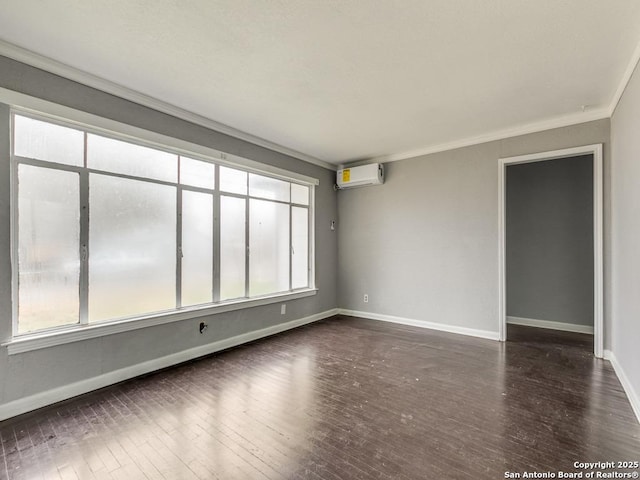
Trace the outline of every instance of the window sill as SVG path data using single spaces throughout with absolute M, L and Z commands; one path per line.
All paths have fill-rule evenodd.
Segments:
M 199 307 L 192 307 L 170 312 L 104 323 L 78 326 L 68 329 L 52 332 L 38 333 L 20 336 L 2 344 L 2 347 L 6 347 L 9 355 L 21 353 L 103 336 L 190 319 L 232 311 L 298 299 L 316 295 L 318 289 L 308 289 L 251 299 L 246 299 Z

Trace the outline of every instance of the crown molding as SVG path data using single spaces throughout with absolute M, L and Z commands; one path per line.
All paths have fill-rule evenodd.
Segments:
M 423 148 L 387 155 L 371 158 L 368 162 L 376 162 L 380 163 L 398 161 L 456 149 L 504 139 L 578 124 L 608 118 L 610 119 L 609 108 L 601 108 L 588 111 L 554 118 L 540 122 L 536 122 L 512 128 L 502 130 L 498 130 L 493 132 L 440 144 L 428 146 Z
M 0 38 L 0 55 L 4 56 L 31 66 L 116 96 L 135 103 L 236 138 L 292 157 L 330 170 L 336 170 L 336 166 L 328 162 L 250 134 L 155 98 L 57 61 L 5 41 Z
M 128 88 L 28 50 L 0 39 L 0 54 L 29 65 L 69 79 L 153 109 L 210 129 L 292 157 L 334 171 L 338 169 L 338 165 L 325 161 L 247 133 Z M 342 164 L 398 161 L 508 138 L 607 118 L 611 118 L 640 60 L 640 41 L 636 47 L 611 101 L 608 106 L 592 110 L 557 117 L 539 122 L 535 122 L 479 135 L 401 152 L 364 159 L 343 161 Z
M 612 99 L 609 110 L 609 116 L 612 117 L 627 87 L 640 60 L 640 42 L 638 42 L 630 60 L 618 86 L 618 87 Z

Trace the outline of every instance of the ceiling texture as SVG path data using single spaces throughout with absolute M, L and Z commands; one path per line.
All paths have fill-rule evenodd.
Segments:
M 364 159 L 395 160 L 469 144 L 610 116 L 640 54 L 640 0 L 191 0 L 0 0 L 0 55 L 5 55 L 187 118 L 321 164 L 343 164 Z

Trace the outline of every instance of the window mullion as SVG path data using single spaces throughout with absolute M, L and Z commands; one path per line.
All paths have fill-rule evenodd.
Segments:
M 81 325 L 89 324 L 89 239 L 90 214 L 89 197 L 89 172 L 84 168 L 79 172 L 80 192 L 80 196 L 79 200 L 80 204 L 80 236 L 79 241 L 80 253 L 79 306 L 79 321 Z M 84 138 L 84 164 L 86 167 L 87 161 L 87 135 L 85 131 Z
M 279 200 L 271 198 L 255 196 L 249 196 L 249 198 L 264 201 L 285 205 L 291 205 L 291 202 Z
M 293 290 L 293 257 L 294 253 L 293 246 L 293 239 L 292 230 L 293 218 L 292 220 L 293 214 L 293 209 L 292 205 L 289 205 L 289 291 Z
M 18 319 L 19 312 L 18 308 L 19 298 L 19 258 L 18 254 L 19 246 L 19 238 L 18 234 L 19 218 L 20 213 L 18 209 L 19 196 L 18 169 L 18 161 L 11 148 L 10 152 L 11 184 L 11 223 L 10 227 L 11 237 L 11 250 L 12 294 L 12 336 L 16 336 L 19 330 Z M 11 113 L 9 121 L 10 135 L 10 145 L 15 145 L 15 114 Z M 1 123 L 5 119 L 0 119 Z
M 212 297 L 214 303 L 220 302 L 220 254 L 221 230 L 220 226 L 221 216 L 221 205 L 219 183 L 219 166 L 215 164 L 213 203 L 213 246 L 213 269 L 212 273 L 213 277 L 212 288 L 213 288 Z
M 249 298 L 250 294 L 250 253 L 250 234 L 251 234 L 249 226 L 250 226 L 250 201 L 249 197 L 246 197 L 245 204 L 245 250 L 246 254 L 245 259 L 245 297 Z
M 182 243 L 182 196 L 183 191 L 182 187 L 178 184 L 176 191 L 177 198 L 176 199 L 176 252 L 176 308 L 181 308 L 182 304 L 182 260 L 183 256 Z
M 308 250 L 308 277 L 307 286 L 311 288 L 315 288 L 315 188 L 310 187 L 309 194 L 309 204 L 307 208 L 308 228 L 308 238 L 307 242 Z

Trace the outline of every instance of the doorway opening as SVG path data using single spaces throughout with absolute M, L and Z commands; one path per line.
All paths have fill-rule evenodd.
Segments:
M 603 243 L 602 144 L 499 159 L 499 332 L 501 341 L 507 340 L 507 322 L 588 333 L 593 332 L 593 350 L 596 357 L 603 358 Z M 563 196 L 568 194 L 561 189 L 560 178 L 564 175 L 577 175 L 589 180 L 591 187 L 590 191 L 577 192 L 578 197 L 572 201 L 586 203 L 590 211 L 573 214 L 567 205 L 561 205 Z M 554 212 L 548 223 L 512 225 L 521 221 L 525 223 L 528 213 L 545 212 Z M 527 183 L 537 176 L 545 181 L 530 188 L 549 189 L 540 196 L 526 196 Z M 581 263 L 562 269 L 568 258 L 582 259 Z M 521 200 L 514 194 L 514 186 L 520 186 L 524 192 Z M 510 282 L 509 305 L 507 301 L 507 278 Z M 560 239 L 561 248 L 556 248 L 554 238 Z M 525 268 L 526 272 L 518 272 L 518 263 Z M 553 207 L 553 201 L 558 202 L 558 212 Z

